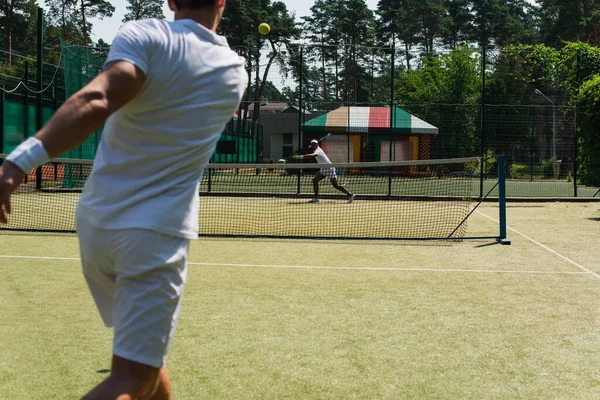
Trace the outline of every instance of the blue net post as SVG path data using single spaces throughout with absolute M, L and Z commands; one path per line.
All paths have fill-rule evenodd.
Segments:
M 507 245 L 511 244 L 511 240 L 507 239 L 506 216 L 506 180 L 505 155 L 499 155 L 497 160 L 498 170 L 498 179 L 499 201 L 499 221 L 500 229 L 499 236 L 497 240 L 503 245 Z

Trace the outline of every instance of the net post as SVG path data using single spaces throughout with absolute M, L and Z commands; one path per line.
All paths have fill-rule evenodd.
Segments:
M 500 155 L 497 162 L 498 168 L 498 177 L 499 199 L 499 222 L 500 228 L 499 236 L 497 241 L 504 245 L 510 245 L 511 241 L 507 239 L 506 228 L 506 198 L 505 159 L 505 155 Z

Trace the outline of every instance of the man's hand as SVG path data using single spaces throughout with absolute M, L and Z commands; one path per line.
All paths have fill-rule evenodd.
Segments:
M 23 171 L 14 164 L 9 161 L 5 161 L 3 165 L 0 168 L 0 223 L 7 224 L 7 215 L 11 213 L 10 196 L 18 187 L 23 181 L 25 174 Z

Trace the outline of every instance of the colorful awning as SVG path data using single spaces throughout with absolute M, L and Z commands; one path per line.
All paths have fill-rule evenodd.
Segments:
M 355 133 L 392 133 L 412 135 L 419 135 L 424 134 L 437 135 L 439 132 L 438 128 L 420 119 L 397 107 L 394 110 L 394 122 L 392 126 L 391 122 L 390 107 L 342 107 L 338 109 L 306 122 L 303 126 L 303 130 L 307 132 Z

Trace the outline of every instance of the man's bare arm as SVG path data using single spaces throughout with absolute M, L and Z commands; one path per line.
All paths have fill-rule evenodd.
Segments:
M 312 158 L 316 158 L 316 156 L 313 152 L 313 154 L 307 154 L 298 156 L 294 156 L 295 159 L 301 159 Z
M 68 99 L 59 109 L 45 126 L 35 135 L 42 143 L 49 156 L 53 158 L 65 152 L 74 148 L 83 142 L 95 131 L 100 128 L 106 119 L 113 113 L 129 102 L 138 94 L 142 87 L 145 79 L 144 73 L 132 64 L 124 61 L 119 61 L 114 63 L 105 71 L 100 74 L 87 85 Z
M 53 158 L 75 147 L 85 141 L 92 133 L 98 129 L 109 116 L 134 98 L 142 88 L 145 78 L 144 73 L 131 63 L 122 61 L 113 64 L 91 82 L 67 100 L 59 109 L 50 120 L 34 137 L 40 141 L 44 149 L 33 146 L 41 158 Z M 0 168 L 0 223 L 7 223 L 7 216 L 11 211 L 10 196 L 22 182 L 24 175 L 30 171 L 24 171 L 11 161 L 6 161 Z M 27 160 L 24 165 L 30 164 L 32 160 Z M 40 153 L 44 151 L 48 154 Z

